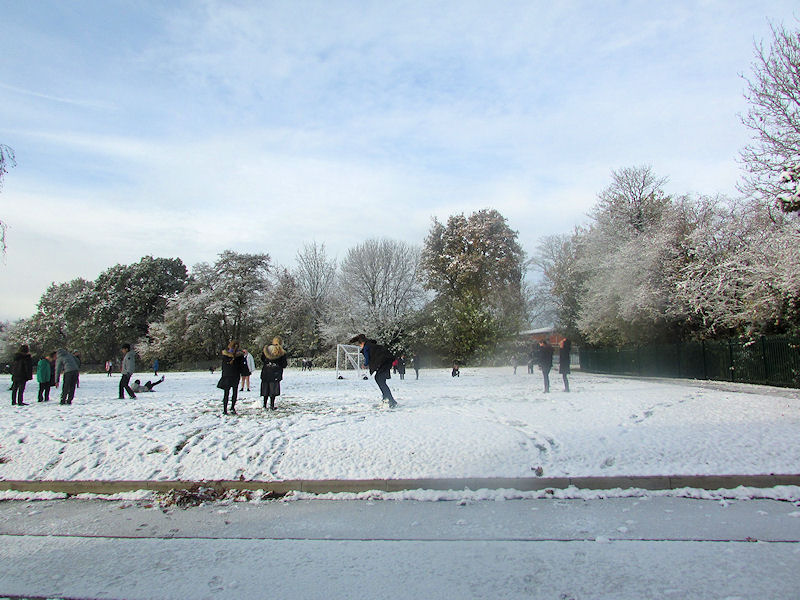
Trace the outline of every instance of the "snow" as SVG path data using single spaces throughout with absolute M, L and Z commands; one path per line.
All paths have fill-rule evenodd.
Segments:
M 59 406 L 57 390 L 52 390 L 50 403 L 36 403 L 36 383 L 28 384 L 25 407 L 12 407 L 8 401 L 0 410 L 0 480 L 171 480 L 246 479 L 250 480 L 532 477 L 540 466 L 545 477 L 796 473 L 800 449 L 800 399 L 797 391 L 743 386 L 710 386 L 702 382 L 642 380 L 573 373 L 570 393 L 560 392 L 559 377 L 554 373 L 552 394 L 542 393 L 541 373 L 512 375 L 511 368 L 462 368 L 461 378 L 451 378 L 448 370 L 422 370 L 417 381 L 412 372 L 402 381 L 395 375 L 389 382 L 400 406 L 395 411 L 381 407 L 375 381 L 337 380 L 332 370 L 287 370 L 275 413 L 263 411 L 257 392 L 243 392 L 234 417 L 221 415 L 221 391 L 214 387 L 219 375 L 206 372 L 170 373 L 155 392 L 124 400 L 117 399 L 118 377 L 83 373 L 73 406 Z M 3 375 L 0 384 L 8 387 L 9 379 Z

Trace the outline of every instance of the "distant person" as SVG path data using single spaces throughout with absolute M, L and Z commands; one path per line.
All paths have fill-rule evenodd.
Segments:
M 221 372 L 221 376 L 216 387 L 223 390 L 223 414 L 237 414 L 235 408 L 238 397 L 238 386 L 242 372 L 243 367 L 245 367 L 243 354 L 239 347 L 239 343 L 235 340 L 231 340 L 225 350 L 222 351 Z M 227 408 L 230 400 L 230 410 Z
M 50 359 L 54 360 L 57 353 L 53 352 L 49 355 L 41 358 L 37 364 L 37 382 L 39 383 L 38 398 L 38 402 L 48 402 L 53 374 L 53 365 Z
M 512 360 L 513 374 L 516 375 L 519 362 L 518 358 L 516 354 L 512 355 Z
M 158 376 L 159 364 L 159 359 L 155 357 L 153 365 L 154 376 Z
M 540 344 L 538 358 L 539 365 L 542 371 L 544 382 L 544 392 L 549 394 L 549 374 L 552 368 L 554 351 L 548 340 L 544 339 Z
M 79 388 L 80 386 L 80 380 L 79 376 L 80 368 L 82 365 L 82 359 L 80 354 L 78 350 L 73 350 L 72 354 L 77 364 L 79 369 L 76 381 L 76 387 Z
M 107 374 L 107 377 L 111 377 L 111 375 L 113 368 L 113 363 L 110 359 L 105 362 L 105 370 Z
M 397 360 L 397 372 L 400 376 L 400 380 L 404 380 L 404 378 L 406 371 L 406 364 L 405 355 L 401 355 Z
M 568 376 L 571 372 L 571 341 L 565 338 L 561 341 L 559 351 L 559 371 L 562 376 L 565 392 L 570 392 L 569 385 Z
M 415 354 L 412 358 L 412 368 L 413 368 L 415 372 L 416 380 L 418 380 L 419 379 L 420 361 L 419 357 Z
M 153 392 L 155 387 L 161 383 L 163 383 L 166 378 L 162 375 L 161 379 L 154 382 L 149 380 L 142 386 L 139 379 L 135 380 L 132 388 L 135 393 L 149 392 Z
M 11 388 L 12 396 L 12 405 L 22 406 L 28 404 L 23 401 L 24 393 L 27 381 L 31 380 L 33 371 L 32 358 L 27 344 L 22 344 L 14 355 L 11 366 L 12 384 Z
M 253 356 L 246 349 L 242 349 L 242 351 L 246 368 L 246 374 L 244 370 L 242 372 L 240 386 L 240 391 L 244 391 L 245 387 L 248 392 L 250 391 L 250 375 L 255 369 L 255 362 Z
M 71 405 L 75 395 L 75 391 L 77 384 L 80 366 L 74 355 L 70 353 L 65 349 L 62 348 L 57 350 L 56 367 L 56 387 L 58 387 L 63 372 L 63 383 L 61 387 L 61 399 L 60 404 L 65 405 Z
M 131 399 L 135 399 L 136 395 L 130 386 L 130 380 L 135 370 L 135 352 L 132 352 L 130 344 L 126 343 L 121 346 L 123 357 L 121 363 L 121 377 L 119 385 L 119 399 L 124 399 L 126 390 Z
M 451 373 L 451 377 L 460 377 L 460 370 L 459 365 L 457 362 L 453 364 L 453 367 Z
M 281 337 L 273 337 L 272 344 L 264 346 L 262 353 L 261 388 L 261 394 L 263 397 L 263 406 L 266 411 L 267 407 L 267 401 L 269 398 L 269 410 L 275 410 L 275 398 L 281 394 L 281 389 L 280 384 L 282 380 L 283 372 L 287 365 L 287 358 L 286 353 L 282 346 L 282 342 Z
M 370 374 L 374 374 L 375 381 L 382 393 L 382 397 L 384 401 L 388 401 L 389 408 L 395 408 L 397 404 L 393 397 L 386 381 L 391 377 L 391 370 L 394 359 L 391 353 L 384 346 L 380 345 L 374 340 L 368 339 L 364 333 L 354 336 L 350 341 L 351 344 L 355 343 L 359 345 L 365 361 L 365 367 L 369 368 Z

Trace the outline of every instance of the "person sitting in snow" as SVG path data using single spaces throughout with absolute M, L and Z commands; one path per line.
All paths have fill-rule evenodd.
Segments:
M 139 379 L 135 380 L 132 388 L 135 393 L 146 392 L 154 392 L 153 388 L 161 383 L 165 380 L 165 377 L 162 375 L 161 379 L 160 379 L 155 382 L 149 380 L 142 386 Z

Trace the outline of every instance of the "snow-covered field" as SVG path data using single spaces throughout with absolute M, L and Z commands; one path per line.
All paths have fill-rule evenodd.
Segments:
M 553 376 L 553 393 L 542 394 L 541 373 L 512 375 L 510 368 L 462 370 L 462 377 L 453 379 L 447 370 L 423 370 L 417 382 L 412 373 L 402 382 L 395 375 L 389 383 L 400 405 L 395 411 L 378 406 L 379 392 L 373 380 L 337 380 L 331 370 L 287 370 L 276 412 L 265 412 L 256 391 L 242 394 L 235 417 L 221 415 L 221 391 L 214 387 L 219 376 L 208 373 L 166 373 L 166 381 L 152 393 L 141 393 L 136 400 L 117 400 L 118 377 L 84 374 L 73 406 L 60 406 L 55 388 L 49 403 L 36 403 L 36 382 L 28 383 L 25 407 L 11 407 L 9 398 L 0 408 L 0 479 L 91 479 L 124 480 L 175 479 L 250 479 L 254 480 L 488 477 L 530 477 L 539 466 L 544 476 L 741 474 L 796 473 L 800 464 L 800 397 L 797 391 L 686 382 L 649 381 L 574 373 L 571 393 L 563 393 L 558 375 Z M 9 376 L 2 376 L 0 385 L 9 388 Z M 253 390 L 260 382 L 254 373 Z

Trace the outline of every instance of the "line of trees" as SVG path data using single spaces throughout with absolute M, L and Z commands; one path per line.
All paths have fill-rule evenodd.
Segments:
M 101 273 L 95 281 L 80 279 L 50 286 L 40 299 L 35 314 L 12 325 L 6 330 L 7 352 L 25 342 L 38 354 L 59 346 L 79 350 L 86 361 L 100 363 L 117 355 L 121 343 L 134 340 L 138 354 L 147 361 L 159 357 L 161 364 L 184 364 L 215 359 L 229 339 L 238 339 L 246 347 L 259 348 L 275 335 L 282 335 L 295 356 L 332 357 L 335 346 L 359 332 L 369 332 L 400 352 L 421 352 L 442 360 L 465 359 L 489 349 L 510 333 L 518 331 L 526 322 L 522 284 L 524 255 L 514 232 L 500 213 L 489 209 L 449 218 L 446 226 L 435 220 L 422 248 L 394 239 L 368 239 L 348 250 L 340 263 L 328 255 L 324 244 L 310 243 L 297 252 L 293 268 L 274 265 L 267 253 L 249 254 L 226 250 L 212 263 L 198 263 L 189 272 L 180 259 L 145 257 L 133 265 L 117 265 Z

